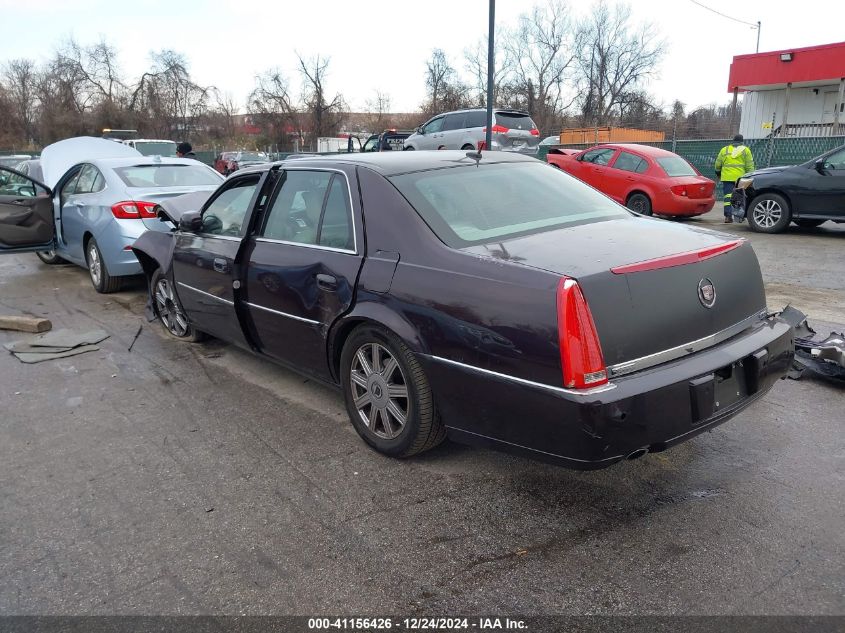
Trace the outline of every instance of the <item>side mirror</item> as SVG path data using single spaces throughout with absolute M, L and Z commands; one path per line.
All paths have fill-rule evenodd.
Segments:
M 822 173 L 826 171 L 825 167 L 825 163 L 824 159 L 820 159 L 816 161 L 815 160 L 814 166 L 817 172 Z
M 202 226 L 202 217 L 199 211 L 189 211 L 182 214 L 179 220 L 179 229 L 188 232 L 196 232 L 200 230 Z
M 424 129 L 422 126 L 416 128 L 416 132 L 421 135 L 423 135 L 425 134 Z

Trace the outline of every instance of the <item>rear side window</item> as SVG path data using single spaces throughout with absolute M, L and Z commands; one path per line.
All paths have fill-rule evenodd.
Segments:
M 313 245 L 317 244 L 324 199 L 332 174 L 328 172 L 301 170 L 285 171 L 283 182 L 270 208 L 262 235 L 267 238 L 296 243 Z
M 449 246 L 457 248 L 527 234 L 538 233 L 570 225 L 629 217 L 628 213 L 603 195 L 577 180 L 557 170 L 550 169 L 538 161 L 534 163 L 515 163 L 457 167 L 398 175 L 390 179 L 442 241 Z
M 465 127 L 466 114 L 462 112 L 446 115 L 442 130 L 444 131 L 461 129 Z
M 201 232 L 214 235 L 241 236 L 244 222 L 252 199 L 259 181 L 259 175 L 254 177 L 241 179 L 235 184 L 218 195 L 203 212 Z
M 484 127 L 486 124 L 486 112 L 482 111 L 472 111 L 467 113 L 467 118 L 465 124 L 465 128 L 471 128 Z
M 149 188 L 179 186 L 204 185 L 219 185 L 222 179 L 213 171 L 201 165 L 162 164 L 160 165 L 140 165 L 114 168 L 114 170 L 125 184 L 130 187 Z
M 614 168 L 630 172 L 643 173 L 648 167 L 648 163 L 643 158 L 622 150 L 613 165 Z
M 99 172 L 93 165 L 88 164 L 83 167 L 74 189 L 74 193 L 77 194 L 91 193 Z
M 349 206 L 349 196 L 345 178 L 339 175 L 333 175 L 318 232 L 318 244 L 326 247 L 350 250 L 354 249 L 351 221 L 351 210 Z
M 526 114 L 515 113 L 511 112 L 495 112 L 495 124 L 509 129 L 528 130 L 536 128 L 536 126 L 530 116 Z
M 688 162 L 679 156 L 670 156 L 666 157 L 660 157 L 655 160 L 663 170 L 669 177 L 692 176 L 697 176 L 696 172 Z

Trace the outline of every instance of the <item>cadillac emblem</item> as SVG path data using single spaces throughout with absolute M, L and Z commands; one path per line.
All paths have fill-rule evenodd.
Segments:
M 716 299 L 716 292 L 715 287 L 710 279 L 706 278 L 702 278 L 698 285 L 698 295 L 700 303 L 706 308 L 712 308 Z

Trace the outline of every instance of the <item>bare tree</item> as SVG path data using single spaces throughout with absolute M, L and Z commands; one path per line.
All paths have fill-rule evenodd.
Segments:
M 389 123 L 388 118 L 390 114 L 391 104 L 391 99 L 389 95 L 379 90 L 376 90 L 375 97 L 367 101 L 365 105 L 367 110 L 371 114 L 365 122 L 368 131 L 372 133 L 379 133 L 388 127 Z
M 439 112 L 463 108 L 471 105 L 471 101 L 468 88 L 461 80 L 442 49 L 437 48 L 432 51 L 431 57 L 426 63 L 426 77 L 427 97 L 422 109 L 426 116 L 435 114 Z
M 292 132 L 301 144 L 303 137 L 303 133 L 299 124 L 300 119 L 292 96 L 290 92 L 288 80 L 277 67 L 266 71 L 254 77 L 256 84 L 249 96 L 247 102 L 247 109 L 253 116 L 257 124 L 263 131 L 267 141 L 283 148 L 289 148 L 288 142 Z
M 472 98 L 476 105 L 482 107 L 486 105 L 487 88 L 488 36 L 485 35 L 477 41 L 473 47 L 464 49 L 465 68 L 471 77 L 471 88 L 474 94 Z M 507 85 L 505 85 L 512 71 L 512 61 L 505 46 L 498 44 L 505 39 L 505 31 L 497 28 L 494 38 L 495 53 L 493 83 L 493 97 L 494 105 L 508 105 L 504 102 Z
M 610 7 L 605 0 L 598 0 L 583 26 L 583 41 L 578 58 L 579 82 L 582 87 L 581 109 L 584 123 L 604 125 L 610 122 L 614 116 L 619 116 L 628 103 L 637 100 L 638 90 L 646 80 L 654 75 L 665 50 L 665 43 L 657 37 L 655 28 L 650 22 L 636 27 L 632 26 L 630 5 L 620 3 Z
M 543 4 L 536 4 L 530 12 L 521 16 L 515 29 L 509 33 L 505 40 L 504 45 L 513 61 L 513 77 L 514 89 L 521 106 L 531 112 L 540 129 L 546 134 L 558 127 L 560 115 L 574 102 L 574 97 L 567 102 L 563 90 L 564 82 L 570 70 L 574 68 L 576 51 L 579 45 L 579 33 L 571 17 L 567 6 L 560 0 L 548 0 Z
M 306 61 L 297 53 L 304 85 L 303 94 L 303 110 L 310 120 L 310 140 L 315 145 L 317 137 L 336 136 L 339 130 L 343 118 L 344 102 L 342 95 L 337 93 L 330 100 L 324 84 L 330 59 L 322 58 L 318 55 Z
M 30 143 L 34 141 L 36 130 L 37 102 L 36 97 L 37 85 L 37 74 L 35 63 L 28 59 L 14 59 L 6 63 L 3 69 L 2 80 L 4 85 L 6 106 L 16 123 L 22 130 L 24 137 L 24 142 Z

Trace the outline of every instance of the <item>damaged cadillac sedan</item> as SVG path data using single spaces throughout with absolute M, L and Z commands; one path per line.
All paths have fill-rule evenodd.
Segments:
M 750 244 L 734 237 L 637 215 L 568 175 L 526 156 L 442 151 L 303 158 L 238 171 L 212 194 L 164 201 L 159 212 L 175 226 L 171 232 L 148 231 L 133 246 L 150 283 L 150 318 L 158 318 L 173 337 L 192 340 L 210 334 L 342 389 L 351 423 L 367 444 L 386 455 L 405 457 L 430 449 L 445 438 L 500 449 L 578 469 L 600 468 L 677 444 L 728 420 L 766 393 L 787 370 L 794 353 L 793 325 L 767 308 L 760 268 Z

